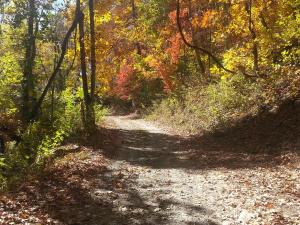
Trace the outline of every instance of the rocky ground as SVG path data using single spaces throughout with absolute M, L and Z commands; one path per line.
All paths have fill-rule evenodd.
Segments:
M 299 154 L 295 152 L 284 152 L 274 155 L 263 153 L 250 154 L 245 152 L 231 151 L 222 147 L 221 143 L 195 141 L 192 137 L 184 137 L 158 128 L 151 123 L 131 116 L 109 116 L 104 124 L 96 142 L 73 146 L 74 152 L 62 157 L 51 166 L 42 177 L 29 179 L 26 183 L 16 191 L 0 198 L 0 224 L 58 224 L 141 225 L 198 225 L 213 224 L 228 225 L 243 224 L 252 225 L 256 224 L 269 225 L 300 225 L 300 167 Z

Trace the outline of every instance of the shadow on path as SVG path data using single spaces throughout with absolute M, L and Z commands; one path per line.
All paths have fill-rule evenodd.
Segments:
M 242 168 L 269 167 L 277 165 L 283 160 L 280 157 L 280 152 L 272 153 L 261 152 L 255 153 L 251 153 L 251 148 L 245 149 L 245 145 L 239 149 L 242 144 L 235 141 L 231 142 L 226 137 L 209 135 L 200 137 L 195 137 L 185 138 L 181 136 L 173 135 L 169 135 L 161 133 L 150 133 L 144 130 L 128 130 L 103 128 L 102 132 L 109 135 L 110 139 L 104 142 L 104 146 L 106 156 L 117 160 L 124 160 L 132 164 L 154 168 L 172 168 L 195 169 L 209 169 L 220 168 L 237 169 Z
M 133 164 L 157 168 L 174 168 L 197 169 L 211 169 L 224 167 L 230 169 L 262 167 L 269 167 L 276 166 L 286 160 L 281 157 L 287 152 L 291 152 L 300 155 L 300 107 L 299 102 L 288 100 L 281 105 L 275 112 L 264 111 L 253 117 L 250 116 L 238 121 L 234 126 L 212 133 L 205 133 L 201 135 L 185 138 L 181 136 L 173 135 L 169 135 L 162 132 L 151 133 L 144 129 L 127 129 L 106 127 L 102 128 L 101 134 L 107 137 L 104 146 L 107 156 L 120 160 L 124 160 Z M 139 118 L 128 116 L 119 118 L 127 123 L 134 122 Z

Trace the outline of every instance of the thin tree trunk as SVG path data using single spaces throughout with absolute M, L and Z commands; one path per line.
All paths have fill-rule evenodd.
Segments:
M 91 51 L 91 100 L 94 101 L 95 94 L 96 76 L 96 58 L 95 35 L 95 21 L 94 16 L 94 0 L 89 0 L 90 21 L 90 31 L 91 47 L 90 45 Z
M 136 9 L 135 0 L 131 0 L 131 6 L 132 14 L 133 26 L 136 27 L 137 12 Z M 138 112 L 139 102 L 140 102 L 139 100 L 139 96 L 135 94 L 135 95 L 132 96 L 132 107 L 134 111 L 135 109 L 135 112 Z M 137 40 L 134 44 L 136 49 L 137 54 L 140 55 L 142 54 L 141 50 L 141 46 L 139 42 Z
M 30 118 L 30 113 L 34 105 L 35 101 L 35 92 L 33 71 L 36 53 L 36 45 L 34 28 L 34 24 L 36 15 L 35 0 L 29 0 L 28 3 L 28 11 L 27 28 L 28 30 L 26 44 L 25 63 L 23 79 L 23 84 L 22 82 L 23 90 L 23 105 L 22 109 L 23 121 L 25 122 L 29 122 Z
M 209 46 L 210 50 L 208 51 L 212 52 L 212 34 L 211 25 L 209 28 Z M 212 65 L 211 58 L 209 55 L 208 57 L 209 66 L 208 71 L 208 75 L 211 79 L 211 69 L 210 71 L 211 67 L 211 63 Z
M 84 22 L 84 15 L 80 8 L 79 9 L 80 18 L 79 21 L 79 34 L 80 54 L 81 72 L 82 82 L 82 86 L 84 95 L 85 113 L 85 121 L 83 121 L 87 132 L 90 133 L 93 129 L 94 125 L 92 122 L 92 109 L 91 111 L 92 106 L 91 95 L 90 97 L 89 90 L 87 74 L 86 57 L 85 42 L 84 37 L 85 39 Z M 77 4 L 80 4 L 80 0 L 77 0 Z
M 0 38 L 2 38 L 3 31 L 2 30 L 2 23 L 4 23 L 4 16 L 5 18 L 4 11 L 5 3 L 4 2 L 0 2 Z
M 51 90 L 51 113 L 50 117 L 52 124 L 54 120 L 54 114 L 55 92 L 55 82 L 53 82 Z M 55 68 L 58 62 L 57 61 L 57 56 L 59 53 L 59 47 L 56 45 L 54 45 L 54 49 L 55 55 L 53 62 L 54 68 L 53 68 L 55 71 Z
M 95 101 L 95 97 L 96 77 L 96 52 L 95 29 L 95 19 L 94 4 L 94 0 L 89 0 L 89 4 L 90 24 L 90 39 L 91 57 L 90 61 L 91 65 L 91 91 L 90 95 L 91 101 L 91 105 L 90 109 L 91 113 L 91 120 L 90 122 L 93 127 L 95 124 L 95 112 L 94 107 Z
M 5 152 L 5 143 L 4 139 L 0 136 L 0 154 L 4 154 Z
M 253 69 L 256 75 L 260 74 L 259 73 L 259 54 L 258 50 L 257 37 L 256 32 L 254 27 L 254 23 L 252 19 L 252 0 L 249 0 L 249 2 L 246 2 L 246 10 L 249 16 L 249 22 L 248 27 L 251 34 L 251 36 L 253 43 L 252 51 L 253 57 Z
M 80 37 L 79 35 L 80 52 L 80 56 L 81 70 L 81 74 L 83 86 L 84 98 L 85 103 L 88 103 L 90 100 L 88 89 L 87 69 L 86 64 L 86 54 L 84 38 L 85 34 L 84 33 L 84 15 L 82 11 L 80 11 L 79 28 Z
M 76 5 L 76 8 L 75 17 L 73 21 L 71 26 L 67 32 L 62 43 L 61 48 L 61 52 L 60 57 L 54 71 L 49 79 L 47 84 L 45 88 L 40 97 L 33 108 L 31 114 L 30 113 L 30 118 L 31 120 L 36 119 L 39 110 L 47 94 L 57 75 L 64 60 L 64 59 L 67 49 L 68 42 L 73 32 L 76 28 L 79 21 L 80 15 L 78 9 L 79 5 Z

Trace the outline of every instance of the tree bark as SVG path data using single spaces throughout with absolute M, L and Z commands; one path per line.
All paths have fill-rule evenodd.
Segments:
M 85 105 L 86 103 L 87 105 L 90 101 L 89 91 L 88 84 L 87 74 L 86 57 L 85 42 L 84 37 L 85 39 L 84 26 L 84 15 L 82 11 L 80 9 L 79 24 L 79 35 L 80 53 L 80 57 L 81 73 L 83 89 Z
M 131 6 L 132 14 L 133 26 L 136 27 L 136 20 L 138 16 L 137 13 L 136 9 L 135 0 L 131 0 Z M 133 94 L 132 99 L 132 107 L 135 112 L 137 112 L 139 107 L 139 94 Z M 141 47 L 140 43 L 137 40 L 134 44 L 136 49 L 137 54 L 140 55 L 142 54 Z M 136 72 L 134 72 L 135 74 L 136 77 Z
M 94 101 L 95 95 L 96 77 L 96 58 L 95 35 L 95 27 L 94 4 L 94 0 L 89 0 L 89 4 L 90 20 L 90 36 L 91 42 L 90 46 L 91 50 L 91 88 L 91 99 L 93 103 Z
M 1 2 L 0 0 L 0 38 L 2 38 L 3 31 L 2 30 L 2 24 L 4 21 L 4 16 L 5 18 L 4 12 L 5 2 Z
M 28 11 L 27 28 L 28 30 L 26 43 L 25 64 L 23 76 L 23 80 L 22 84 L 23 90 L 23 104 L 22 111 L 23 121 L 25 122 L 29 122 L 30 118 L 30 113 L 35 103 L 35 95 L 34 78 L 33 71 L 36 53 L 36 43 L 34 27 L 36 12 L 35 0 L 29 0 L 28 3 Z
M 253 57 L 253 69 L 255 74 L 258 75 L 259 73 L 259 54 L 258 50 L 257 37 L 256 32 L 254 27 L 254 23 L 252 19 L 252 0 L 248 0 L 250 1 L 246 2 L 246 6 L 245 7 L 248 14 L 249 15 L 248 28 L 251 34 L 251 36 L 253 43 L 252 51 Z
M 131 0 L 132 15 L 133 23 L 134 27 L 136 24 L 137 14 L 136 9 L 135 0 Z M 136 50 L 137 50 L 137 54 L 140 55 L 142 54 L 141 50 L 141 46 L 139 42 L 137 42 L 139 41 L 135 42 Z
M 0 154 L 4 154 L 5 152 L 5 143 L 4 139 L 0 136 Z
M 84 95 L 85 115 L 85 121 L 83 121 L 87 133 L 91 134 L 95 127 L 95 121 L 93 118 L 93 106 L 91 96 L 89 92 L 88 79 L 87 74 L 86 57 L 85 42 L 84 37 L 85 39 L 84 22 L 84 15 L 82 11 L 79 6 L 79 15 L 80 13 L 79 20 L 79 35 L 80 55 L 81 72 L 82 82 L 82 86 Z M 80 4 L 80 0 L 77 0 L 77 4 Z
M 91 121 L 90 122 L 92 126 L 95 126 L 95 111 L 94 107 L 95 103 L 95 98 L 96 78 L 96 51 L 95 28 L 95 19 L 94 4 L 94 0 L 89 0 L 89 5 L 90 25 L 90 41 L 91 57 L 90 61 L 91 67 L 91 90 L 90 94 L 91 102 L 90 108 L 91 118 L 90 117 Z

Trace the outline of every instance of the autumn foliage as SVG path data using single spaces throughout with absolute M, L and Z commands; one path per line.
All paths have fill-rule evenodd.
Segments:
M 133 65 L 129 62 L 125 62 L 120 66 L 120 70 L 116 78 L 116 83 L 114 89 L 114 93 L 119 97 L 124 100 L 129 100 L 135 92 L 137 92 L 139 89 L 137 81 L 137 77 L 135 75 L 135 71 Z

